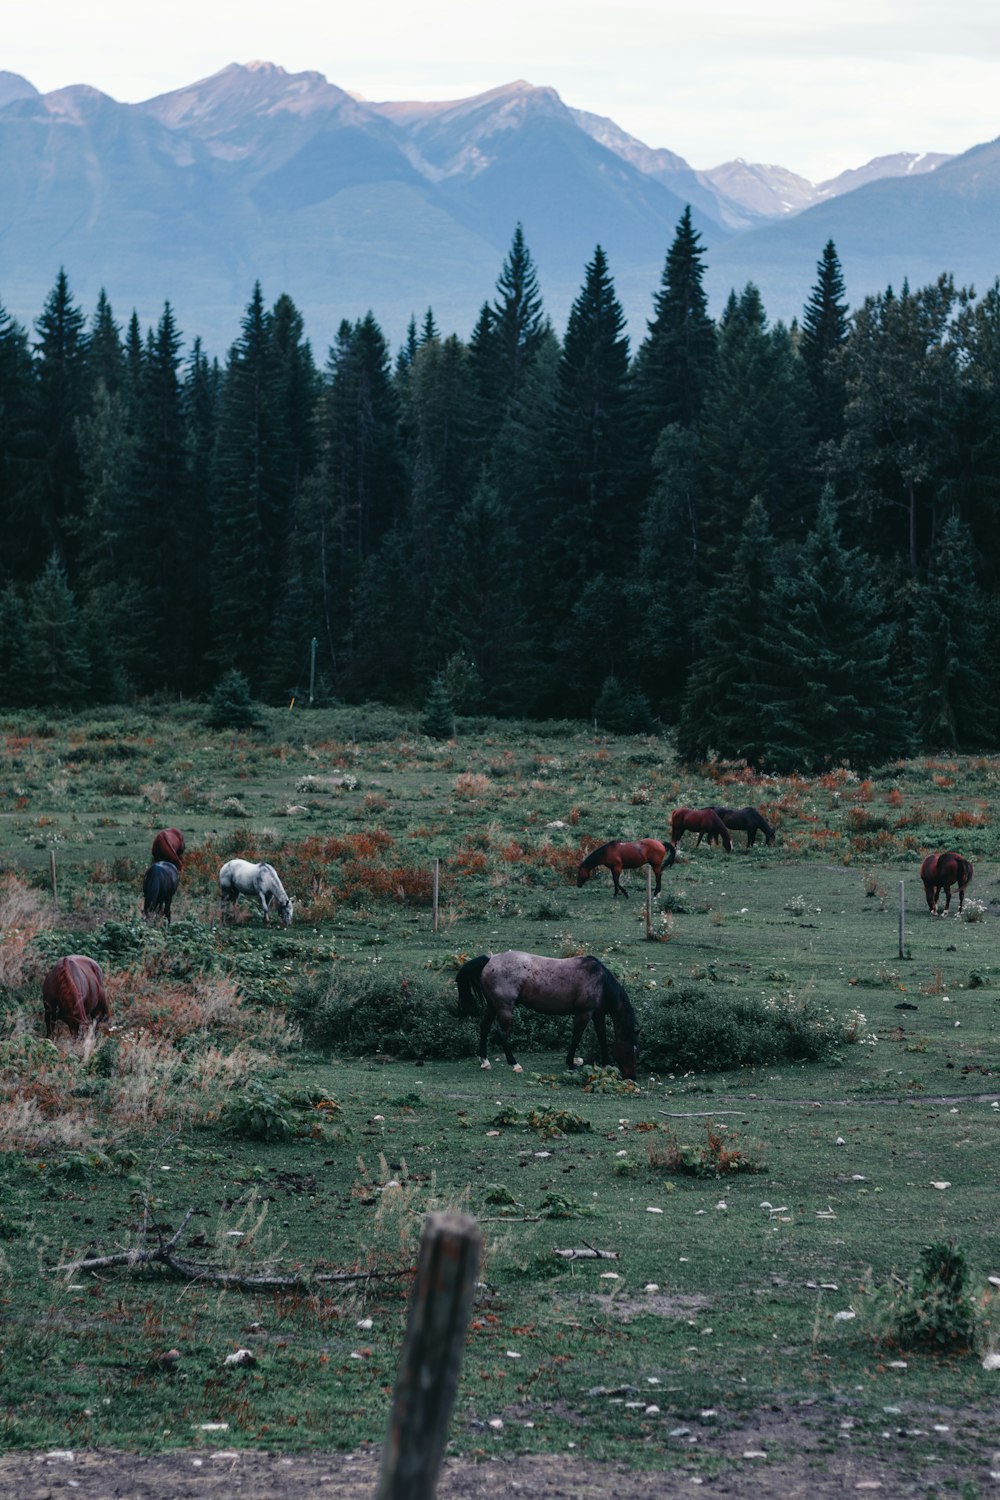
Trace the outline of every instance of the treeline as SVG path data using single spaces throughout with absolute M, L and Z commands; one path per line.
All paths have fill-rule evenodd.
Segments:
M 269 310 L 258 285 L 223 366 L 195 342 L 186 358 L 169 302 L 155 329 L 118 325 L 104 293 L 88 319 L 61 272 L 31 335 L 0 309 L 0 703 L 58 708 L 159 692 L 202 695 L 228 670 L 243 673 L 255 694 L 278 703 L 307 688 L 311 640 L 317 639 L 317 695 L 536 717 L 587 716 L 620 731 L 675 723 L 681 754 L 698 760 L 712 753 L 778 769 L 808 769 L 843 758 L 860 767 L 917 748 L 991 748 L 998 732 L 998 676 L 987 663 L 1000 594 L 1000 282 L 979 299 L 944 276 L 928 288 L 887 290 L 849 314 L 835 246 L 826 245 L 801 323 L 769 325 L 758 291 L 750 284 L 712 321 L 703 288 L 705 251 L 686 211 L 670 246 L 645 336 L 632 358 L 607 258 L 597 247 L 561 339 L 545 314 L 534 265 L 520 227 L 468 341 L 440 331 L 430 310 L 394 357 L 374 316 L 343 324 L 319 369 L 298 310 L 285 294 Z

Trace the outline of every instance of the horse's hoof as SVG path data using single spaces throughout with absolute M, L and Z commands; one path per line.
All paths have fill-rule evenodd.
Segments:
M 513 1073 L 522 1073 L 524 1068 L 519 1064 L 513 1064 Z
M 491 1069 L 491 1064 L 488 1058 L 481 1059 L 481 1069 Z

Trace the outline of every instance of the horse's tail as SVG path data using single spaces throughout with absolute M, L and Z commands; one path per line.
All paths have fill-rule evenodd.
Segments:
M 160 899 L 160 873 L 154 864 L 148 868 L 145 874 L 143 884 L 143 916 L 148 917 L 156 908 Z
M 961 873 L 961 879 L 963 886 L 971 882 L 974 873 L 972 863 L 968 860 L 960 855 L 958 860 Z
M 461 1016 L 479 1016 L 486 1001 L 486 994 L 481 982 L 483 972 L 490 958 L 487 953 L 467 961 L 457 972 L 455 978 L 458 991 L 459 1002 L 457 1014 Z
M 675 844 L 668 840 L 664 840 L 664 845 L 666 852 L 663 864 L 663 868 L 669 868 L 675 861 L 677 852 Z

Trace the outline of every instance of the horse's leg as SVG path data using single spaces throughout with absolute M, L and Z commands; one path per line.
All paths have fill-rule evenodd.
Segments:
M 511 1049 L 510 1034 L 513 1022 L 513 1004 L 502 1002 L 495 1005 L 488 1000 L 480 1029 L 480 1055 L 482 1068 L 489 1068 L 490 1064 L 487 1055 L 487 1042 L 492 1025 L 495 1020 L 500 1030 L 502 1044 L 507 1063 L 517 1071 L 522 1071 Z
M 606 1018 L 603 1012 L 595 1012 L 593 1018 L 594 1027 L 597 1038 L 600 1059 L 602 1066 L 608 1066 L 609 1060 L 606 1026 Z
M 487 1001 L 481 1021 L 479 1043 L 479 1053 L 481 1060 L 481 1067 L 487 1070 L 491 1066 L 487 1054 L 487 1042 L 494 1018 L 494 1013 L 491 1005 Z
M 582 1036 L 591 1019 L 592 1012 L 584 1011 L 574 1016 L 572 1035 L 566 1058 L 566 1068 L 572 1069 L 582 1064 L 583 1058 L 577 1054 Z
M 658 896 L 661 891 L 661 882 L 662 864 L 659 866 L 654 866 L 655 881 L 654 896 Z

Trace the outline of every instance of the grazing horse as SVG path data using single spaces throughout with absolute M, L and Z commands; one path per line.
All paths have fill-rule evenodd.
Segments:
M 577 870 L 577 886 L 581 887 L 588 882 L 594 869 L 600 866 L 607 867 L 613 874 L 613 898 L 620 894 L 628 898 L 628 890 L 620 885 L 620 877 L 623 869 L 635 869 L 649 863 L 655 877 L 655 896 L 660 894 L 662 869 L 672 865 L 676 856 L 674 845 L 647 838 L 634 841 L 611 841 L 594 850 L 583 859 Z
M 958 890 L 959 914 L 963 908 L 965 891 L 973 876 L 973 866 L 967 859 L 953 851 L 927 855 L 920 867 L 920 877 L 924 886 L 928 906 L 931 915 L 944 915 L 950 907 L 951 887 L 957 883 Z M 937 907 L 938 897 L 943 888 L 946 899 L 944 911 L 938 914 Z
M 624 1078 L 636 1078 L 636 1017 L 624 987 L 594 955 L 554 958 L 514 950 L 496 955 L 482 955 L 465 963 L 456 974 L 459 999 L 458 1015 L 482 1015 L 479 1044 L 482 1068 L 490 1068 L 486 1045 L 494 1021 L 498 1022 L 507 1063 L 520 1072 L 509 1042 L 515 1005 L 521 1005 L 540 1013 L 570 1015 L 573 1019 L 572 1037 L 565 1061 L 568 1069 L 578 1065 L 577 1049 L 586 1026 L 593 1020 L 602 1065 L 609 1063 L 605 1020 L 610 1016 L 614 1029 L 613 1057 Z
M 727 853 L 732 851 L 732 843 L 727 827 L 714 808 L 708 807 L 698 810 L 687 808 L 680 808 L 674 811 L 671 818 L 671 839 L 676 847 L 685 831 L 697 832 L 696 848 L 703 837 L 720 838 Z
M 174 863 L 164 860 L 152 864 L 145 873 L 143 884 L 143 914 L 146 919 L 160 911 L 164 914 L 167 924 L 171 924 L 171 904 L 179 882 L 179 868 Z
M 767 845 L 773 845 L 775 841 L 775 830 L 757 809 L 751 806 L 738 809 L 719 807 L 713 809 L 730 831 L 745 831 L 747 835 L 747 848 L 755 844 L 758 831 L 764 835 Z M 707 842 L 712 842 L 717 835 L 710 834 Z
M 160 831 L 156 834 L 152 846 L 152 857 L 155 862 L 167 862 L 175 866 L 179 871 L 182 867 L 185 850 L 185 841 L 182 832 L 175 828 L 168 828 Z
M 219 873 L 220 896 L 226 909 L 225 902 L 234 907 L 241 894 L 258 898 L 265 922 L 269 922 L 269 908 L 273 900 L 285 925 L 290 925 L 292 921 L 293 901 L 288 897 L 274 868 L 269 863 L 255 863 L 241 859 L 232 859 L 222 866 Z
M 109 1017 L 104 975 L 100 965 L 89 956 L 69 955 L 60 958 L 44 977 L 42 989 L 46 1036 L 51 1040 L 60 1019 L 64 1022 L 75 1037 L 80 1030 Z

